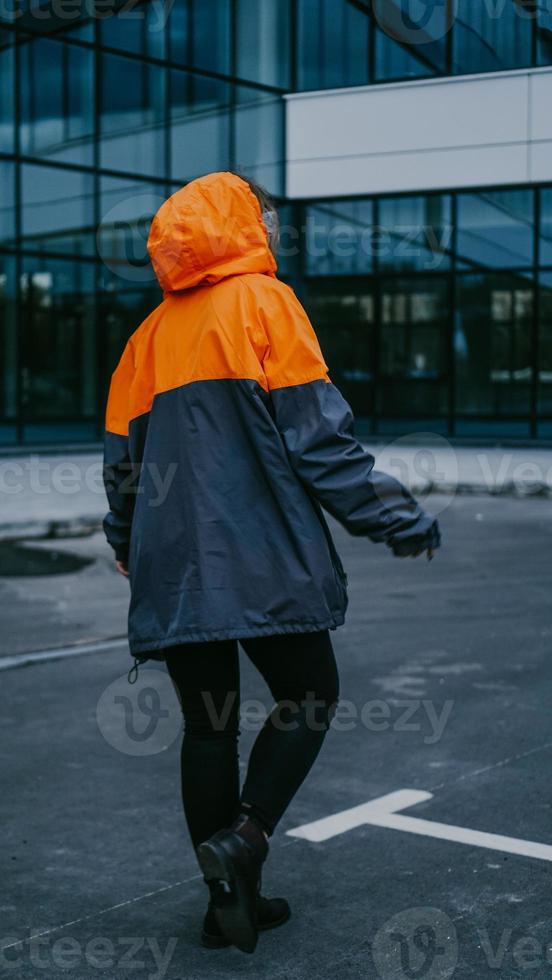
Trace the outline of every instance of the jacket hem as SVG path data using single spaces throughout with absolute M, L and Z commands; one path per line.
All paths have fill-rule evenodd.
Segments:
M 327 629 L 334 629 L 344 624 L 345 612 L 340 612 L 325 620 L 312 622 L 281 624 L 267 624 L 263 626 L 244 628 L 231 628 L 216 630 L 190 631 L 169 636 L 162 639 L 135 642 L 129 641 L 130 655 L 143 661 L 150 659 L 159 660 L 165 660 L 165 650 L 176 645 L 191 643 L 236 640 L 266 636 L 315 632 Z

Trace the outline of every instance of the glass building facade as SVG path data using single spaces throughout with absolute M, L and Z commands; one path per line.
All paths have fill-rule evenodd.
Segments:
M 316 326 L 334 381 L 342 388 L 366 432 L 386 434 L 425 430 L 461 437 L 551 438 L 552 429 L 552 187 L 485 190 L 315 202 L 305 205 L 301 256 L 304 299 Z
M 286 203 L 284 94 L 291 92 L 552 64 L 552 2 L 454 0 L 421 4 L 417 21 L 407 0 L 157 0 L 149 3 L 96 0 L 3 0 L 0 11 L 0 446 L 97 442 L 101 438 L 107 383 L 128 336 L 161 298 L 145 249 L 151 215 L 172 191 L 200 174 L 219 169 L 239 170 L 266 185 L 282 204 L 281 274 L 294 286 L 309 309 L 333 377 L 353 405 L 362 431 L 384 435 L 423 428 L 461 437 L 551 438 L 552 432 L 552 187 L 536 186 Z

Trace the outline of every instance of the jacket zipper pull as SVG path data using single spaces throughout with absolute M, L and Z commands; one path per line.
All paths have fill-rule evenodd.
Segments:
M 130 668 L 128 672 L 127 679 L 129 684 L 133 684 L 137 681 L 138 677 L 138 672 L 139 668 L 146 660 L 139 658 L 134 658 L 134 665 Z

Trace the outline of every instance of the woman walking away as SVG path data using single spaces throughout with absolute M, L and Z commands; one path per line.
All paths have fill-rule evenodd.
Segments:
M 250 953 L 256 948 L 258 930 L 279 926 L 290 916 L 287 902 L 260 895 L 261 867 L 267 855 L 269 837 L 316 760 L 338 699 L 338 678 L 329 631 L 343 623 L 347 602 L 345 574 L 321 509 L 325 508 L 352 534 L 387 544 L 398 556 L 432 554 L 439 544 L 439 527 L 397 481 L 373 470 L 373 457 L 354 439 L 351 410 L 331 381 L 312 326 L 292 290 L 276 278 L 277 213 L 264 190 L 232 173 L 215 173 L 191 182 L 163 203 L 152 224 L 147 248 L 165 297 L 131 337 L 112 379 L 107 411 L 105 450 L 105 479 L 110 508 L 103 524 L 120 572 L 130 577 L 129 647 L 136 660 L 163 659 L 180 695 L 185 724 L 182 752 L 182 794 L 187 826 L 211 895 L 201 941 L 211 947 L 233 944 Z M 266 681 L 276 704 L 254 744 L 243 789 L 239 789 L 238 748 L 239 669 L 237 640 Z

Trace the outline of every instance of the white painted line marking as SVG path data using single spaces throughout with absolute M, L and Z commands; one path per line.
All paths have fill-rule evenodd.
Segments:
M 433 798 L 433 794 L 423 791 L 403 789 L 333 815 L 296 828 L 287 832 L 290 836 L 302 838 L 314 842 L 320 842 L 362 825 L 371 825 L 430 837 L 547 861 L 552 861 L 552 846 L 540 843 L 460 827 L 402 815 L 398 811 Z
M 34 664 L 74 657 L 101 652 L 105 652 L 111 649 L 128 646 L 128 638 L 114 638 L 109 640 L 84 644 L 77 644 L 72 646 L 28 653 L 15 656 L 0 658 L 0 671 L 27 666 Z

